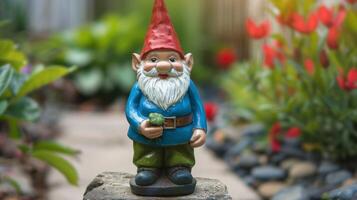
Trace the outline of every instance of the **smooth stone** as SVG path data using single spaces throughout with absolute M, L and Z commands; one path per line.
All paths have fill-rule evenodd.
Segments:
M 342 187 L 349 186 L 355 184 L 357 184 L 357 179 L 352 178 L 348 178 L 350 179 L 345 180 L 342 185 Z
M 282 153 L 277 153 L 279 154 L 273 154 L 273 155 L 270 160 L 272 163 L 277 165 L 279 164 L 288 157 L 287 155 Z
M 227 151 L 226 155 L 226 159 L 227 158 L 234 156 L 239 155 L 253 143 L 253 140 L 250 138 L 242 138 L 240 141 Z
M 352 175 L 349 171 L 345 170 L 341 170 L 339 171 L 338 171 L 331 173 L 326 176 L 326 180 L 325 180 L 327 184 L 341 184 L 348 179 L 352 177 Z
M 284 156 L 291 158 L 289 157 L 301 159 L 303 160 L 307 158 L 307 156 L 306 152 L 305 152 L 301 149 L 297 147 L 289 146 L 283 146 L 281 149 L 282 154 L 286 155 Z
M 260 165 L 264 165 L 268 164 L 268 157 L 265 155 L 260 155 L 258 159 L 259 159 L 259 163 Z
M 286 178 L 286 172 L 282 169 L 277 167 L 271 166 L 259 166 L 261 167 L 256 167 L 252 169 L 252 171 L 251 175 L 258 180 L 264 181 L 277 180 L 281 180 Z
M 298 138 L 289 138 L 285 137 L 283 140 L 284 147 L 285 146 L 296 147 L 300 147 L 301 145 L 301 140 Z
M 264 127 L 263 125 L 259 124 L 252 124 L 254 125 L 250 125 L 243 130 L 242 132 L 242 136 L 255 137 L 260 136 L 265 134 Z
M 212 150 L 216 155 L 216 156 L 220 157 L 224 157 L 227 152 L 232 146 L 234 142 L 228 139 L 226 140 L 222 143 L 216 141 L 212 138 L 208 138 L 206 142 L 206 147 Z
M 248 175 L 249 175 L 249 170 L 237 167 L 232 171 L 236 172 L 234 173 L 240 177 L 244 177 Z
M 131 199 L 129 200 L 153 199 L 162 200 L 168 198 L 154 197 L 145 197 L 139 196 L 132 194 L 129 185 L 129 180 L 135 176 L 127 173 L 115 172 L 105 172 L 100 174 L 91 182 L 87 188 L 83 200 L 108 200 Z M 214 179 L 202 178 L 196 178 L 197 182 L 196 188 L 194 193 L 190 195 L 176 197 L 173 199 L 184 200 L 188 199 L 197 200 L 208 200 L 206 199 L 215 200 L 232 200 L 228 193 L 227 188 L 223 183 L 218 180 Z
M 328 197 L 333 200 L 352 200 L 357 199 L 357 184 L 353 184 L 355 185 L 352 185 L 336 189 L 330 192 L 329 191 Z
M 258 191 L 261 196 L 265 198 L 270 198 L 286 187 L 287 187 L 286 184 L 285 184 L 281 182 L 277 182 L 273 181 L 275 182 L 267 182 L 262 184 L 258 187 Z
M 325 194 L 337 188 L 339 186 L 335 185 L 326 185 L 322 187 L 312 187 L 308 188 L 305 192 L 306 194 L 309 198 L 309 200 L 321 200 L 321 197 Z
M 268 153 L 268 144 L 266 142 L 256 141 L 252 144 L 252 145 L 251 149 L 256 153 L 260 154 L 264 154 Z
M 321 163 L 318 169 L 318 173 L 322 175 L 326 175 L 330 173 L 334 172 L 340 169 L 340 168 L 337 164 L 327 161 L 325 161 Z
M 290 168 L 289 172 L 289 176 L 294 179 L 301 178 L 310 177 L 308 176 L 313 176 L 316 172 L 317 168 L 315 164 L 310 162 L 301 162 L 296 164 Z
M 281 162 L 280 167 L 285 170 L 289 170 L 291 167 L 300 162 L 302 161 L 297 159 L 292 158 L 290 159 L 288 159 Z
M 243 180 L 246 184 L 252 187 L 257 187 L 259 183 L 260 182 L 256 180 L 253 176 L 249 175 L 245 177 L 244 176 Z
M 305 189 L 302 186 L 298 185 L 297 186 L 293 186 L 291 187 L 285 188 L 278 192 L 272 199 L 273 200 L 303 200 L 307 199 L 307 197 L 305 193 Z
M 238 167 L 249 169 L 258 165 L 259 164 L 259 160 L 257 156 L 254 154 L 250 153 L 248 154 L 244 154 L 239 157 L 238 162 Z

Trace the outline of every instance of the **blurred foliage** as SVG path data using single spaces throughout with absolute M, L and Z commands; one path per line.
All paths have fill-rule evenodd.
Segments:
M 135 82 L 135 74 L 131 71 L 130 54 L 127 52 L 135 52 L 141 45 L 142 38 L 145 33 L 145 29 L 141 27 L 137 17 L 123 17 L 107 16 L 101 20 L 92 24 L 84 26 L 74 30 L 65 32 L 53 37 L 49 40 L 36 45 L 31 50 L 34 59 L 46 63 L 55 63 L 63 65 L 75 65 L 79 67 L 78 71 L 71 77 L 80 93 L 87 97 L 92 97 L 96 96 L 103 97 L 107 97 L 112 100 L 116 98 L 119 94 L 127 93 L 130 89 L 131 85 Z
M 18 0 L 3 0 L 1 1 L 0 2 L 0 27 L 2 28 L 0 32 L 2 36 L 11 37 L 15 34 L 17 34 L 26 29 L 26 19 L 27 15 L 26 10 L 26 1 Z M 6 29 L 1 27 L 6 26 Z
M 270 128 L 274 123 L 279 122 L 285 130 L 292 127 L 298 127 L 303 133 L 302 138 L 304 143 L 313 145 L 328 155 L 338 159 L 357 156 L 357 89 L 345 89 L 337 79 L 353 75 L 346 75 L 356 69 L 357 63 L 357 13 L 350 4 L 345 4 L 347 15 L 342 26 L 337 29 L 340 35 L 337 39 L 338 48 L 328 46 L 326 39 L 331 30 L 320 24 L 313 33 L 305 34 L 300 33 L 288 24 L 277 23 L 279 29 L 267 40 L 262 42 L 266 46 L 269 42 L 276 52 L 265 52 L 249 62 L 237 64 L 222 81 L 222 86 L 226 90 L 240 115 L 248 119 L 265 123 Z M 315 11 L 319 4 L 312 0 L 300 1 L 280 1 L 272 0 L 272 12 L 274 19 L 283 16 L 288 16 L 294 12 L 302 13 L 306 15 Z M 278 57 L 273 58 L 273 66 L 266 64 L 268 57 L 273 55 Z M 333 6 L 333 10 L 345 9 L 338 4 Z M 264 58 L 264 62 L 260 60 L 260 56 Z
M 77 151 L 54 142 L 46 141 L 29 141 L 24 137 L 20 128 L 20 124 L 25 121 L 34 122 L 40 117 L 40 107 L 35 100 L 28 96 L 31 92 L 48 84 L 72 72 L 75 68 L 68 68 L 60 66 L 51 66 L 45 67 L 41 66 L 35 67 L 31 70 L 31 65 L 26 65 L 27 61 L 23 53 L 19 51 L 14 43 L 9 40 L 0 40 L 0 124 L 7 124 L 7 137 L 9 142 L 16 144 L 22 154 L 12 159 L 21 159 L 36 158 L 46 163 L 60 171 L 67 179 L 70 184 L 77 184 L 78 179 L 77 172 L 70 163 L 60 156 L 60 154 L 73 156 L 77 154 Z M 18 190 L 18 184 L 10 176 L 6 179 Z M 0 147 L 5 149 L 5 146 Z
M 75 65 L 79 67 L 77 72 L 70 76 L 79 92 L 86 99 L 98 98 L 105 103 L 109 103 L 121 95 L 127 95 L 132 85 L 136 79 L 135 75 L 131 68 L 131 54 L 134 52 L 140 52 L 142 47 L 148 26 L 150 22 L 153 1 L 142 0 L 134 1 L 127 1 L 123 0 L 118 3 L 110 2 L 114 7 L 120 4 L 120 8 L 116 11 L 121 15 L 110 15 L 106 14 L 97 21 L 78 28 L 51 36 L 49 40 L 41 42 L 36 41 L 30 44 L 27 51 L 35 61 L 39 61 L 42 63 L 54 63 L 62 65 Z M 211 82 L 217 70 L 211 62 L 214 58 L 208 61 L 203 58 L 203 52 L 207 51 L 207 47 L 210 43 L 205 42 L 207 35 L 202 33 L 202 11 L 201 7 L 204 1 L 179 1 L 167 0 L 166 2 L 170 15 L 183 47 L 186 53 L 192 52 L 195 60 L 195 64 L 192 76 L 195 81 L 200 82 Z

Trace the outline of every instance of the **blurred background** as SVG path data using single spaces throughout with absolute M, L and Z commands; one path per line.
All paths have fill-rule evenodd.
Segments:
M 331 198 L 350 199 L 357 198 L 357 48 L 357 0 L 249 0 L 184 0 L 178 1 L 166 0 L 168 10 L 185 52 L 192 52 L 195 60 L 192 78 L 199 86 L 209 122 L 208 138 L 206 146 L 197 150 L 197 165 L 194 169 L 193 175 L 219 179 L 226 184 L 233 199 L 314 199 Z M 131 53 L 141 51 L 146 31 L 150 21 L 153 1 L 147 0 L 0 0 L 0 199 L 77 199 L 82 197 L 86 187 L 97 174 L 104 171 L 119 171 L 135 173 L 136 169 L 131 162 L 132 157 L 131 142 L 126 136 L 128 125 L 124 116 L 124 110 L 127 96 L 136 79 L 131 67 Z

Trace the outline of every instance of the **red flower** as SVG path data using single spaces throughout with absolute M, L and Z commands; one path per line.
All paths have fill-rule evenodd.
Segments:
M 321 21 L 326 27 L 330 27 L 332 26 L 334 21 L 333 18 L 333 9 L 330 9 L 328 8 L 324 5 L 320 6 L 320 7 L 318 11 L 319 17 Z
M 347 12 L 344 6 L 340 6 L 336 17 L 334 20 L 333 25 L 339 28 L 340 28 L 346 17 L 347 13 Z
M 349 91 L 356 89 L 357 89 L 357 68 L 354 68 L 350 69 L 346 77 L 342 69 L 339 70 L 339 74 L 336 79 L 339 86 L 342 90 Z
M 218 107 L 217 104 L 216 104 L 212 102 L 208 102 L 204 104 L 204 107 L 205 111 L 207 120 L 211 122 L 214 121 L 214 120 L 216 116 L 218 111 Z
M 306 59 L 304 62 L 304 66 L 309 75 L 313 75 L 315 70 L 314 64 L 313 60 L 309 59 Z
M 275 122 L 269 132 L 269 138 L 271 147 L 273 152 L 279 152 L 281 149 L 281 144 L 278 138 L 278 136 L 281 132 L 281 126 L 279 122 Z
M 218 64 L 221 69 L 229 69 L 234 62 L 235 62 L 237 58 L 233 49 L 227 48 L 225 49 L 223 49 L 218 52 L 216 58 Z
M 334 26 L 330 28 L 328 32 L 327 39 L 327 44 L 329 48 L 333 49 L 337 49 L 339 45 L 338 42 L 340 33 L 337 27 L 335 26 Z
M 339 45 L 338 43 L 340 32 L 340 28 L 346 16 L 346 9 L 342 6 L 340 6 L 339 11 L 336 18 L 334 20 L 331 27 L 329 29 L 327 37 L 327 44 L 329 48 L 333 49 L 337 49 Z
M 269 44 L 264 44 L 262 48 L 263 48 L 264 58 L 264 63 L 268 68 L 272 69 L 276 66 L 275 65 L 276 60 L 280 62 L 280 63 L 284 63 L 285 62 L 285 58 L 284 54 L 271 46 L 267 45 Z
M 246 28 L 249 35 L 251 37 L 255 39 L 261 39 L 265 37 L 269 34 L 270 30 L 270 22 L 267 20 L 263 21 L 261 24 L 257 25 L 254 21 L 249 18 L 249 19 L 246 20 Z
M 317 28 L 318 22 L 318 15 L 315 13 L 310 14 L 307 18 L 307 20 L 305 20 L 303 16 L 302 16 L 297 13 L 293 13 L 292 17 L 292 27 L 297 31 L 304 34 L 309 34 L 313 32 Z
M 288 138 L 296 138 L 300 136 L 301 134 L 301 130 L 297 127 L 293 127 L 291 128 L 286 132 L 285 136 Z

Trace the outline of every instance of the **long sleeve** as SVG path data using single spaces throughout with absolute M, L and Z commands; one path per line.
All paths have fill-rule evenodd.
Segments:
M 198 90 L 192 80 L 190 84 L 189 91 L 190 98 L 193 114 L 193 123 L 194 129 L 202 129 L 206 131 L 207 133 L 207 127 L 206 116 L 205 112 Z
M 129 97 L 127 101 L 126 110 L 126 115 L 127 119 L 131 126 L 132 127 L 136 129 L 136 131 L 139 131 L 139 127 L 142 121 L 143 122 L 145 119 L 145 117 L 141 115 L 139 111 L 138 112 L 139 106 L 140 98 L 142 95 L 137 83 L 133 86 L 133 87 L 130 93 Z

